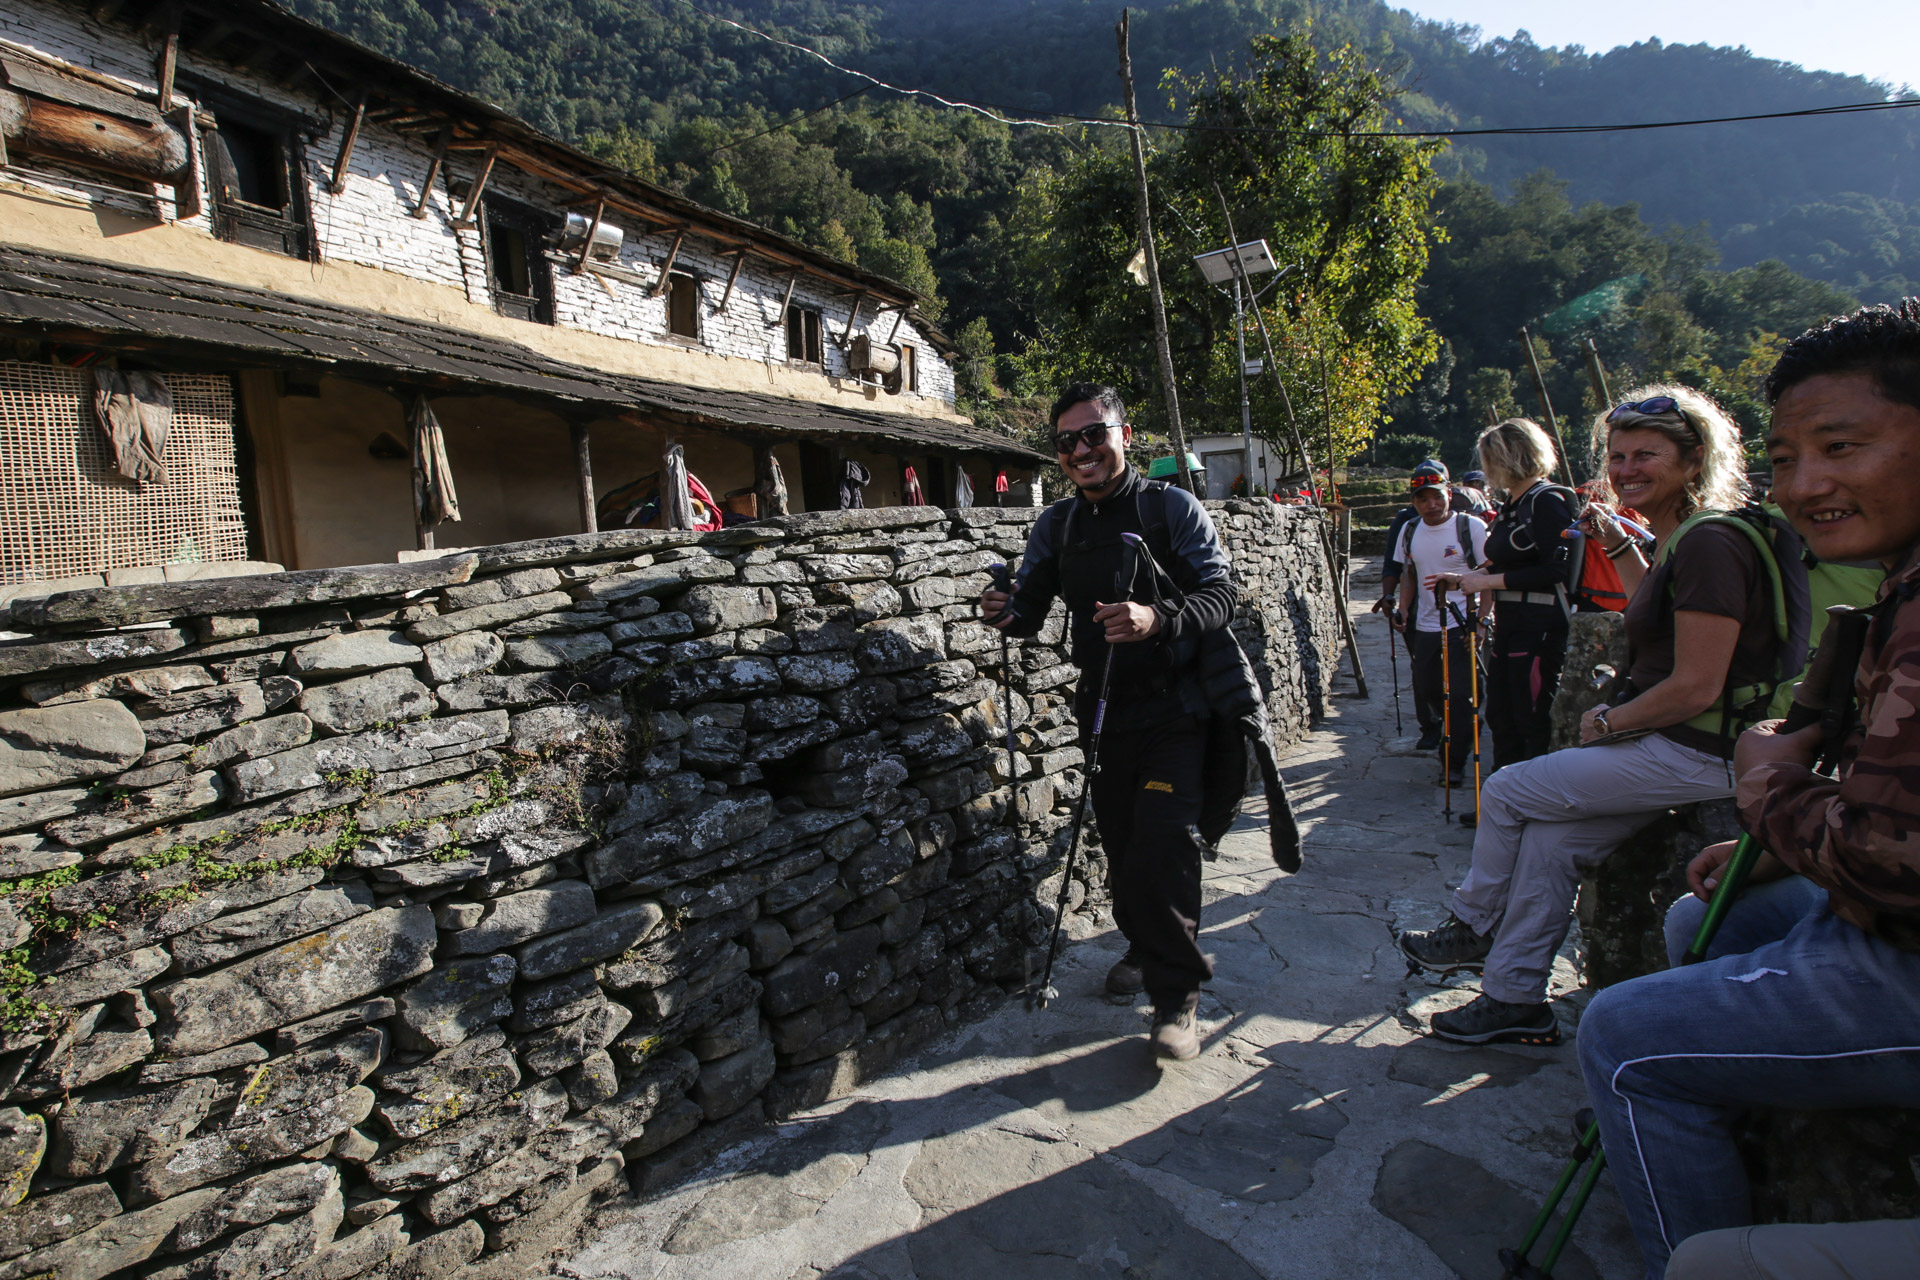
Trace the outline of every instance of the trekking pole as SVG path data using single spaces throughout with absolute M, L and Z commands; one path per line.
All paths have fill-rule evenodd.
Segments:
M 1390 668 L 1392 672 L 1394 704 L 1396 720 L 1396 737 L 1404 735 L 1401 713 L 1400 687 L 1398 682 L 1395 634 L 1399 611 L 1397 605 L 1388 613 Z
M 1872 612 L 1838 605 L 1827 608 L 1828 620 L 1818 648 L 1796 690 L 1783 731 L 1794 731 L 1818 724 L 1822 730 L 1821 769 L 1830 767 L 1847 735 L 1851 718 L 1853 679 L 1871 626 Z M 1591 1113 L 1583 1110 L 1575 1125 L 1583 1131 L 1566 1167 L 1518 1250 L 1500 1250 L 1504 1280 L 1551 1280 L 1551 1270 L 1569 1237 L 1606 1159 L 1599 1147 L 1598 1121 L 1582 1120 Z M 1723 870 L 1706 915 L 1681 961 L 1681 965 L 1700 963 L 1763 850 L 1751 834 L 1743 834 Z M 1595 1160 L 1539 1267 L 1526 1258 L 1589 1154 Z
M 1006 632 L 1001 630 L 1002 667 L 1001 678 L 1006 719 L 1005 730 L 1005 747 L 1007 755 L 1009 795 L 1009 815 L 1013 810 L 1011 790 L 1017 780 L 1016 758 L 1014 742 L 1014 713 L 1011 685 L 1010 642 Z M 1002 563 L 989 566 L 990 577 L 996 589 L 1011 596 L 1013 592 L 1012 565 Z
M 1029 995 L 1028 1009 L 1045 1009 L 1058 993 L 1051 980 L 1072 879 L 1071 874 L 1093 788 L 1100 771 L 1099 748 L 1108 700 L 1112 670 L 1113 645 L 1108 643 L 1103 657 L 1098 696 L 1086 752 L 1086 770 L 1072 825 L 1060 889 L 1039 990 Z M 1126 533 L 1122 535 L 1123 545 L 1122 568 L 1115 586 L 1118 599 L 1123 602 L 1129 598 L 1138 554 L 1143 544 L 1138 535 Z
M 1476 822 L 1479 808 L 1481 785 L 1481 691 L 1478 643 L 1477 614 L 1470 609 L 1463 617 L 1458 606 L 1451 606 L 1453 614 L 1466 631 L 1466 642 L 1470 663 L 1469 668 L 1470 704 L 1472 712 L 1472 737 L 1469 754 L 1474 770 L 1473 793 Z
M 1443 683 L 1443 718 L 1441 748 L 1441 760 L 1443 772 L 1443 820 L 1451 821 L 1451 694 L 1447 607 L 1444 588 L 1436 585 L 1434 593 L 1440 627 L 1440 634 Z

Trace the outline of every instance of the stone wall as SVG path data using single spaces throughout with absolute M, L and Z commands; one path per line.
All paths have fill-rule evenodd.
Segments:
M 105 588 L 14 600 L 0 669 L 0 1136 L 0 1280 L 36 1275 L 418 1280 L 529 1275 L 599 1196 L 648 1192 L 695 1171 L 750 1128 L 836 1095 L 947 1029 L 1001 1005 L 1030 980 L 1047 930 L 1067 816 L 1083 784 L 1059 624 L 1011 650 L 1013 766 L 1005 754 L 1000 637 L 970 617 L 989 565 L 1022 551 L 1032 510 L 897 508 L 793 517 L 707 535 L 623 531 L 501 546 L 415 564 Z M 1238 626 L 1263 667 L 1281 732 L 1300 733 L 1332 667 L 1333 613 L 1310 516 L 1261 503 L 1215 506 L 1251 601 Z M 1096 852 L 1075 900 L 1099 900 Z

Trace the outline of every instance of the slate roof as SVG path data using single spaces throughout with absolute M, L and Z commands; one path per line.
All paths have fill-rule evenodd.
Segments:
M 417 320 L 142 268 L 0 245 L 0 330 L 24 331 L 42 339 L 149 356 L 193 359 L 202 365 L 321 370 L 347 377 L 445 392 L 479 389 L 619 411 L 632 410 L 676 424 L 751 436 L 810 437 L 826 442 L 865 441 L 980 454 L 1035 464 L 1049 459 L 1006 436 L 972 424 L 750 393 L 707 389 L 596 370 L 559 361 L 517 343 Z

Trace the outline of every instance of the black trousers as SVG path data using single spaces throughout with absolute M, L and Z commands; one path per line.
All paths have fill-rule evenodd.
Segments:
M 1443 670 L 1441 632 L 1414 631 L 1410 633 L 1411 677 L 1416 707 L 1421 709 L 1421 725 L 1439 728 L 1443 724 L 1444 690 L 1448 681 L 1451 685 L 1451 709 L 1446 768 L 1450 773 L 1460 773 L 1470 763 L 1474 734 L 1471 661 L 1464 627 L 1447 631 L 1447 666 Z
M 1493 765 L 1498 768 L 1547 754 L 1551 732 L 1551 708 L 1565 656 L 1569 631 L 1564 624 L 1553 626 L 1533 624 L 1511 617 L 1504 606 L 1497 617 L 1488 665 L 1486 716 L 1492 739 Z
M 1196 1006 L 1201 986 L 1212 976 L 1212 961 L 1199 949 L 1198 930 L 1201 908 L 1202 847 L 1194 830 L 1200 821 L 1206 725 L 1190 717 L 1149 729 L 1103 733 L 1099 753 L 1100 772 L 1092 780 L 1091 800 L 1107 859 L 1116 922 L 1144 972 L 1146 990 L 1157 1010 L 1178 1011 Z

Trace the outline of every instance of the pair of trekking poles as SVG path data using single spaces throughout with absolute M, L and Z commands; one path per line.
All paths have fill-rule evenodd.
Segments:
M 1450 617 L 1465 632 L 1469 659 L 1469 692 L 1472 726 L 1471 746 L 1468 755 L 1473 768 L 1474 815 L 1477 822 L 1482 785 L 1481 748 L 1483 709 L 1481 698 L 1485 682 L 1478 644 L 1477 615 L 1470 613 L 1463 615 L 1459 607 L 1447 602 L 1445 588 L 1437 586 L 1432 589 L 1441 623 L 1442 697 L 1442 735 L 1440 747 L 1443 773 L 1443 820 L 1451 821 L 1452 761 L 1452 696 L 1450 650 L 1447 621 Z M 1389 655 L 1394 687 L 1396 735 L 1404 731 L 1400 710 L 1400 692 L 1394 638 L 1397 607 L 1389 615 Z
M 1872 611 L 1831 605 L 1820 645 L 1797 688 L 1782 732 L 1791 732 L 1818 725 L 1822 732 L 1819 769 L 1832 769 L 1850 727 L 1855 672 L 1863 653 L 1872 619 Z M 1517 1249 L 1502 1248 L 1499 1253 L 1504 1280 L 1552 1280 L 1552 1273 L 1606 1163 L 1597 1120 L 1587 1108 L 1575 1115 L 1576 1140 L 1565 1167 Z M 1743 834 L 1724 867 L 1702 922 L 1682 958 L 1681 965 L 1702 963 L 1714 938 L 1764 851 L 1751 834 Z M 1538 1266 L 1528 1258 L 1584 1165 L 1586 1170 L 1567 1212 Z

